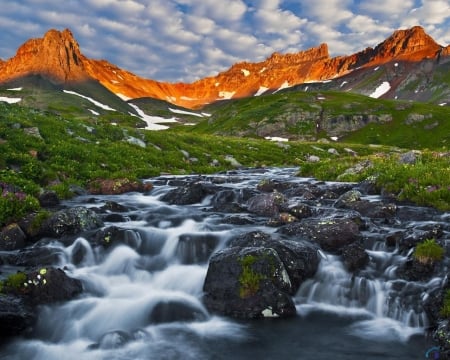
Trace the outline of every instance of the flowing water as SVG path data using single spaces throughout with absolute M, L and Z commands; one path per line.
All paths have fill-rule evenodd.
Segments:
M 63 250 L 59 266 L 64 267 L 69 275 L 81 280 L 85 291 L 79 298 L 63 304 L 41 307 L 38 324 L 31 337 L 17 339 L 0 349 L 0 359 L 54 360 L 145 359 L 382 359 L 422 359 L 431 345 L 425 335 L 427 319 L 420 305 L 429 292 L 442 286 L 443 278 L 434 278 L 427 282 L 409 282 L 395 278 L 395 270 L 406 258 L 395 249 L 387 250 L 382 242 L 374 241 L 370 253 L 371 263 L 357 276 L 347 272 L 338 256 L 324 253 L 317 275 L 303 284 L 295 297 L 298 316 L 290 319 L 268 319 L 249 321 L 239 321 L 207 313 L 201 301 L 203 284 L 211 251 L 225 247 L 228 240 L 239 233 L 260 230 L 271 233 L 277 229 L 259 225 L 229 225 L 222 221 L 226 214 L 209 211 L 209 198 L 201 204 L 186 206 L 167 205 L 158 199 L 172 188 L 161 179 L 155 179 L 155 189 L 148 195 L 131 193 L 119 196 L 96 196 L 94 202 L 88 197 L 79 197 L 66 204 L 99 207 L 107 201 L 114 201 L 130 208 L 122 223 L 105 223 L 127 229 L 123 244 L 106 249 L 91 246 L 87 239 L 81 237 L 68 247 L 55 240 L 49 244 Z M 293 178 L 296 169 L 272 169 L 270 173 L 246 172 L 224 176 L 223 186 L 233 189 L 254 188 L 261 179 L 270 177 L 287 181 L 309 182 L 313 180 Z M 182 317 L 186 308 L 190 309 L 189 317 Z M 174 314 L 176 308 L 182 314 L 177 318 Z M 83 253 L 81 261 L 74 253 Z M 190 242 L 193 237 L 202 241 Z

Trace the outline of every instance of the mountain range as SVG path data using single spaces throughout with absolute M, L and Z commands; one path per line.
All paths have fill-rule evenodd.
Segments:
M 284 89 L 309 90 L 334 90 L 357 93 L 377 98 L 417 100 L 443 105 L 450 103 L 450 92 L 449 81 L 444 81 L 450 70 L 450 47 L 437 44 L 419 25 L 405 30 L 398 30 L 378 45 L 347 56 L 330 57 L 327 44 L 295 53 L 285 54 L 275 53 L 262 62 L 240 62 L 214 76 L 204 78 L 191 83 L 171 83 L 142 78 L 105 60 L 90 59 L 83 54 L 71 31 L 67 29 L 63 31 L 49 30 L 42 38 L 30 39 L 19 47 L 15 56 L 7 60 L 0 60 L 0 86 L 5 87 L 17 87 L 30 82 L 41 82 L 63 89 L 74 89 L 87 83 L 100 85 L 125 101 L 140 98 L 153 98 L 190 109 L 198 109 L 217 101 L 244 98 L 279 92 Z

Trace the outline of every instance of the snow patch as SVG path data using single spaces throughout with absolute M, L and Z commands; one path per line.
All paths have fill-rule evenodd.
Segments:
M 220 91 L 219 93 L 219 97 L 223 99 L 232 99 L 233 95 L 234 97 L 235 92 Z
M 269 89 L 269 88 L 262 86 L 260 86 L 260 87 L 256 93 L 255 92 L 254 96 L 259 96 L 261 95 Z
M 288 142 L 289 140 L 290 139 L 279 137 L 272 137 L 268 136 L 264 138 L 267 140 L 281 142 Z
M 177 122 L 175 118 L 170 118 L 168 119 L 157 116 L 150 116 L 144 113 L 137 105 L 130 103 L 130 107 L 131 105 L 136 111 L 136 112 L 141 119 L 147 123 L 147 127 L 144 129 L 149 130 L 165 130 L 169 128 L 170 127 L 163 125 L 159 125 L 162 123 L 173 123 Z
M 194 101 L 199 99 L 191 98 L 186 96 L 182 96 L 181 95 L 180 100 L 190 101 Z
M 394 66 L 397 67 L 400 65 L 397 63 L 395 63 Z
M 203 115 L 198 113 L 191 112 L 177 109 L 174 109 L 169 107 L 169 110 L 174 113 L 181 114 L 190 115 L 199 117 L 203 117 Z
M 131 98 L 124 95 L 120 93 L 116 93 L 116 97 L 117 96 L 123 100 L 126 101 L 130 100 Z
M 9 91 L 20 91 L 24 88 L 20 87 L 17 87 L 19 88 L 14 88 L 6 89 Z
M 386 93 L 391 89 L 390 83 L 386 81 L 381 84 L 381 85 L 377 87 L 375 91 L 371 94 L 369 96 L 373 98 L 378 98 L 385 94 Z
M 447 104 L 445 101 L 444 103 L 440 103 L 439 106 L 446 106 Z
M 0 97 L 0 101 L 2 102 L 6 102 L 10 104 L 17 103 L 21 101 L 23 99 L 19 98 L 14 98 L 4 97 Z
M 273 92 L 276 93 L 279 91 L 283 90 L 283 89 L 291 87 L 288 82 L 287 80 L 275 91 Z
M 340 86 L 342 88 L 345 84 L 349 83 L 347 81 L 343 81 Z
M 120 83 L 116 80 L 111 80 L 111 83 L 116 84 Z
M 266 69 L 266 67 L 263 67 L 259 72 L 259 73 L 263 73 Z
M 329 138 L 333 141 L 338 141 L 338 137 L 337 136 L 333 136 Z
M 213 115 L 209 113 L 202 112 L 201 114 L 206 117 L 210 117 Z
M 379 67 L 377 67 L 373 69 L 375 70 L 373 71 L 377 71 L 379 68 Z
M 97 116 L 100 115 L 99 113 L 91 109 L 88 109 L 88 112 L 89 110 L 92 114 Z
M 241 72 L 245 75 L 243 76 L 247 77 L 249 76 L 251 72 L 249 70 L 245 69 L 241 69 Z
M 63 90 L 63 92 L 69 94 L 78 96 L 91 102 L 98 107 L 103 109 L 106 110 L 113 111 L 117 111 L 107 105 L 101 103 L 91 98 L 80 94 L 76 92 L 67 90 Z

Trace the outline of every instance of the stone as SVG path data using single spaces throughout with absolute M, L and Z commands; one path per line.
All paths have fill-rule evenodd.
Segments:
M 15 223 L 9 225 L 2 229 L 0 233 L 0 250 L 11 251 L 21 249 L 25 247 L 27 238 L 25 234 L 19 225 Z
M 281 260 L 274 249 L 258 247 L 243 248 L 231 247 L 220 251 L 214 254 L 210 261 L 203 288 L 205 305 L 209 311 L 237 318 L 250 319 L 268 317 L 290 317 L 296 314 L 295 304 L 289 294 L 292 290 L 292 285 L 288 273 Z

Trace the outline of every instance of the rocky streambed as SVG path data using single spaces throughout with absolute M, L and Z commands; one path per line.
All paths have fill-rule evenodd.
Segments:
M 145 193 L 132 192 L 120 195 L 82 195 L 61 204 L 54 202 L 49 217 L 40 221 L 30 218 L 4 229 L 0 235 L 2 291 L 0 298 L 0 330 L 3 340 L 0 350 L 0 359 L 245 359 L 255 356 L 260 358 L 369 359 L 385 358 L 408 359 L 447 355 L 447 321 L 440 312 L 447 289 L 448 258 L 424 264 L 414 256 L 415 246 L 431 238 L 446 250 L 450 236 L 450 214 L 402 203 L 378 194 L 372 183 L 327 183 L 295 176 L 296 168 L 242 170 L 207 176 L 163 176 L 151 179 Z

